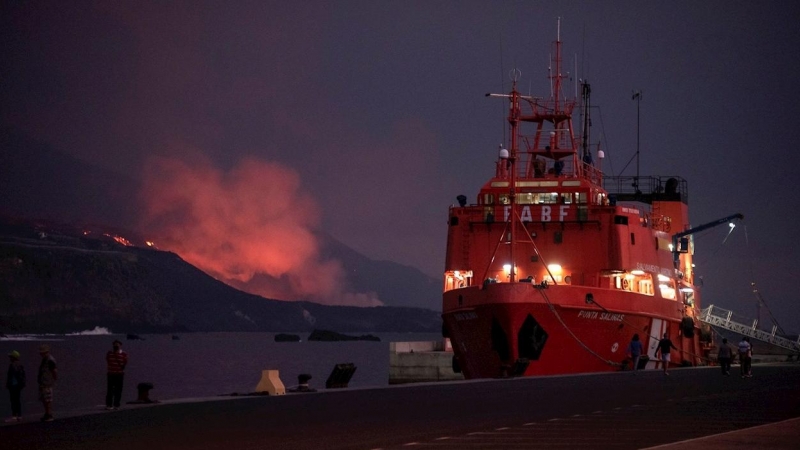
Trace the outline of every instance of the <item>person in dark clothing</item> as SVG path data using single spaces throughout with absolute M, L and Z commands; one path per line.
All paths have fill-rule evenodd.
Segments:
M 722 374 L 726 376 L 730 376 L 730 371 L 733 354 L 733 350 L 728 344 L 727 338 L 723 338 L 722 344 L 719 348 L 718 355 L 718 361 L 722 370 Z
M 638 368 L 639 360 L 641 356 L 643 347 L 638 334 L 634 334 L 632 340 L 629 344 L 627 351 L 627 356 L 632 359 L 633 369 L 634 374 L 637 374 Z
M 108 351 L 106 356 L 107 368 L 107 381 L 106 410 L 119 409 L 122 392 L 124 377 L 124 370 L 128 361 L 127 353 L 121 349 L 122 344 L 119 340 L 115 340 L 112 344 L 112 350 Z
M 48 344 L 44 344 L 39 347 L 39 352 L 42 359 L 39 368 L 37 380 L 39 387 L 39 397 L 44 407 L 45 411 L 44 415 L 40 420 L 44 422 L 50 422 L 54 420 L 52 413 L 53 393 L 58 376 L 57 365 L 55 359 L 50 353 L 50 348 Z
M 663 338 L 659 341 L 657 350 L 656 351 L 656 357 L 660 351 L 661 355 L 661 359 L 663 364 L 663 370 L 665 375 L 669 375 L 668 371 L 668 367 L 671 359 L 670 354 L 671 349 L 678 350 L 673 344 L 669 338 L 668 333 L 664 333 Z
M 20 362 L 20 355 L 18 351 L 13 351 L 8 354 L 10 362 L 7 374 L 6 387 L 9 391 L 12 412 L 12 416 L 4 421 L 8 423 L 22 421 L 21 406 L 21 392 L 26 383 L 26 377 L 23 365 Z

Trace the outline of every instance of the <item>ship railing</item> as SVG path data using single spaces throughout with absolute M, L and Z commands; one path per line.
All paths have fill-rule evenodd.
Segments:
M 688 205 L 688 184 L 686 180 L 678 176 L 604 176 L 604 187 L 609 194 L 620 201 L 639 201 L 650 204 L 654 201 L 680 201 Z
M 800 352 L 800 336 L 796 341 L 777 335 L 777 325 L 773 326 L 771 331 L 765 331 L 758 328 L 758 320 L 752 320 L 747 319 L 742 316 L 737 316 L 731 311 L 713 305 L 702 310 L 699 318 L 701 322 L 720 328 L 727 330 L 783 348 L 791 350 L 796 352 Z
M 552 160 L 544 158 L 536 158 L 535 152 L 522 152 L 518 155 L 517 168 L 517 178 L 540 178 L 544 179 L 559 178 L 582 178 L 597 186 L 602 186 L 604 176 L 601 170 L 592 164 L 581 161 L 577 161 L 577 165 L 573 158 L 568 157 L 557 160 Z

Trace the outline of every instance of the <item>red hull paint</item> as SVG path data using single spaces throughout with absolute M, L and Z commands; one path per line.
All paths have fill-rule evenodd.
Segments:
M 576 286 L 552 286 L 545 289 L 526 283 L 496 283 L 482 288 L 474 287 L 448 291 L 445 295 L 446 312 L 443 317 L 452 341 L 456 359 L 466 378 L 491 378 L 511 375 L 515 361 L 526 356 L 520 349 L 520 340 L 529 339 L 531 333 L 525 334 L 523 326 L 530 316 L 547 337 L 538 336 L 539 354 L 529 360 L 528 368 L 520 375 L 529 376 L 622 370 L 628 344 L 635 333 L 640 334 L 645 351 L 653 360 L 656 342 L 663 333 L 677 334 L 682 315 L 673 300 L 656 299 L 634 293 L 603 289 L 594 289 Z M 695 338 L 679 338 L 675 344 L 681 352 L 673 351 L 672 360 L 673 365 L 695 365 L 700 343 Z M 493 327 L 499 326 L 505 338 L 505 344 L 492 333 Z M 645 314 L 630 307 L 637 303 L 652 313 Z M 585 298 L 590 292 L 596 304 L 587 304 Z M 647 367 L 654 368 L 656 362 L 651 362 Z M 498 349 L 499 345 L 506 345 L 507 349 Z M 458 306 L 460 296 L 462 307 Z

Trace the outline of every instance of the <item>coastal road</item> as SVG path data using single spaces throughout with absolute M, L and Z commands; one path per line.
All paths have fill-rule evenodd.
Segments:
M 800 365 L 788 363 L 755 366 L 753 378 L 741 379 L 735 366 L 731 377 L 722 376 L 717 367 L 674 369 L 668 377 L 657 371 L 608 373 L 520 379 L 467 381 L 354 390 L 344 389 L 271 397 L 251 397 L 216 401 L 176 403 L 60 418 L 50 423 L 29 422 L 0 428 L 0 446 L 5 449 L 344 449 L 529 449 L 540 448 L 631 449 L 644 448 L 800 418 Z M 797 436 L 800 420 L 782 423 L 782 433 Z

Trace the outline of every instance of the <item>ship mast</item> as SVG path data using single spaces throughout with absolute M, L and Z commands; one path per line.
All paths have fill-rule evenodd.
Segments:
M 486 97 L 501 97 L 509 99 L 509 111 L 508 120 L 510 128 L 510 138 L 508 154 L 505 158 L 506 169 L 510 170 L 509 197 L 510 216 L 508 226 L 509 234 L 508 238 L 510 263 L 509 282 L 516 282 L 515 243 L 520 220 L 516 209 L 517 193 L 517 179 L 519 175 L 516 166 L 519 159 L 520 123 L 524 121 L 539 121 L 542 113 L 552 121 L 554 127 L 551 139 L 560 139 L 559 133 L 564 132 L 563 125 L 565 120 L 570 121 L 569 114 L 563 110 L 561 101 L 562 85 L 561 63 L 560 16 L 557 22 L 557 38 L 554 44 L 555 55 L 551 55 L 551 67 L 548 77 L 551 83 L 551 106 L 540 113 L 537 109 L 536 98 L 529 96 L 521 95 L 517 89 L 517 82 L 521 72 L 515 68 L 511 73 L 512 89 L 509 94 L 497 94 L 487 93 Z M 522 100 L 528 102 L 534 107 L 533 115 L 523 117 L 520 104 Z M 579 171 L 576 151 L 573 146 L 572 156 L 574 168 Z

